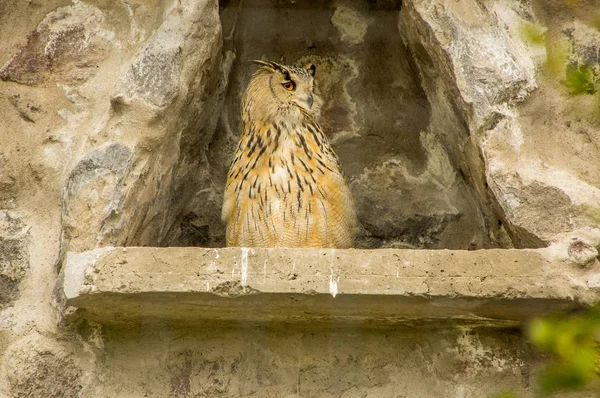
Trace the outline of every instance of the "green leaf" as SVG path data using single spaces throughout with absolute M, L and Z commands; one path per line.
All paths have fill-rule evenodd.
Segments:
M 580 66 L 570 65 L 567 67 L 566 78 L 565 82 L 570 92 L 575 95 L 584 93 L 593 94 L 596 90 L 594 80 L 594 74 L 592 68 L 585 64 Z
M 534 320 L 530 323 L 528 331 L 531 340 L 538 348 L 551 354 L 554 359 L 547 369 L 541 373 L 538 386 L 540 393 L 545 394 L 563 390 L 574 390 L 584 388 L 588 388 L 592 381 L 598 381 L 598 364 L 600 359 L 597 340 L 600 333 L 600 307 L 595 307 L 579 315 L 567 316 L 557 316 Z
M 552 393 L 561 390 L 573 390 L 582 388 L 588 380 L 584 373 L 578 369 L 565 364 L 559 364 L 561 365 L 556 365 L 549 368 L 541 375 L 539 387 L 541 393 L 546 394 Z

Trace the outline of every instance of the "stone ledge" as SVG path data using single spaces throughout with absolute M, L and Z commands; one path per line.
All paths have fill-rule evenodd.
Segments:
M 433 322 L 437 324 L 446 322 L 504 326 L 520 325 L 532 317 L 558 312 L 573 311 L 595 302 L 600 296 L 600 265 L 597 260 L 584 268 L 560 259 L 551 249 L 525 250 L 490 250 L 470 251 L 381 249 L 377 250 L 201 248 L 164 248 L 131 247 L 127 248 L 105 248 L 83 253 L 68 253 L 64 269 L 63 288 L 67 305 L 78 308 L 86 318 L 102 323 L 114 324 L 137 322 L 180 322 L 191 324 L 210 321 L 239 322 L 335 322 L 368 325 Z

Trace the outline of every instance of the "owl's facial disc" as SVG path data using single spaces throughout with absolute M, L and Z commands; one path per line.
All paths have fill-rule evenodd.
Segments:
M 287 73 L 281 73 L 281 78 L 280 83 L 281 87 L 280 91 L 286 100 L 307 111 L 310 111 L 313 105 L 314 101 L 313 95 L 311 91 L 312 84 L 312 80 L 306 79 L 289 72 Z
M 255 60 L 254 62 L 270 73 L 269 83 L 271 88 L 271 92 L 280 104 L 299 108 L 302 113 L 318 117 L 320 108 L 321 101 L 318 95 L 314 94 L 314 90 L 316 89 L 314 79 L 316 68 L 314 64 L 307 64 L 303 68 L 281 65 L 271 61 Z

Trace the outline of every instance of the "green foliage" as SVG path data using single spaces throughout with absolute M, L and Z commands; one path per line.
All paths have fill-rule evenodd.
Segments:
M 567 67 L 565 83 L 571 94 L 581 94 L 585 93 L 592 94 L 596 92 L 595 75 L 593 69 L 588 65 L 584 64 L 579 66 L 571 65 Z
M 598 368 L 599 354 L 597 338 L 600 334 L 600 308 L 596 307 L 588 312 L 574 316 L 559 316 L 536 320 L 530 324 L 529 333 L 532 342 L 540 349 L 551 354 L 556 359 L 541 375 L 539 382 L 539 389 L 541 394 L 547 394 L 563 390 L 575 390 L 589 387 L 591 382 L 598 381 Z
M 530 323 L 528 330 L 531 341 L 541 350 L 551 355 L 554 359 L 540 375 L 537 384 L 538 394 L 547 395 L 557 392 L 586 389 L 593 389 L 600 396 L 600 304 L 584 313 L 570 316 L 556 316 L 536 320 Z M 552 78 L 564 84 L 571 95 L 594 95 L 598 100 L 598 109 L 600 109 L 600 63 L 586 64 L 574 53 L 572 47 L 565 41 L 550 39 L 545 27 L 531 23 L 524 23 L 520 28 L 523 40 L 533 46 L 545 46 L 547 57 L 544 69 Z M 587 213 L 593 222 L 600 226 L 600 208 L 590 208 Z M 600 8 L 593 14 L 592 25 L 600 32 Z M 514 393 L 506 392 L 494 396 L 491 398 L 518 398 Z M 575 6 L 579 0 L 562 0 L 569 6 Z
M 520 32 L 523 38 L 526 41 L 534 45 L 543 46 L 545 45 L 545 33 L 547 29 L 541 25 L 525 22 L 520 25 Z
M 574 95 L 587 94 L 593 94 L 597 93 L 600 86 L 600 80 L 598 73 L 597 65 L 584 63 L 573 53 L 573 49 L 566 43 L 552 39 L 545 33 L 549 30 L 545 26 L 527 21 L 523 21 L 519 27 L 520 34 L 525 43 L 533 47 L 545 47 L 547 57 L 545 66 L 545 70 L 564 82 L 570 94 Z M 600 30 L 600 7 L 594 14 L 592 21 L 593 26 Z M 576 4 L 578 0 L 564 0 L 567 4 L 572 6 Z

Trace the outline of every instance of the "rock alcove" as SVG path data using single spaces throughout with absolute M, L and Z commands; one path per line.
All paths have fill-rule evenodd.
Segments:
M 451 248 L 456 249 L 495 247 L 502 245 L 498 223 L 485 198 L 480 198 L 466 175 L 458 170 L 459 159 L 451 159 L 439 137 L 440 133 L 432 124 L 434 115 L 411 51 L 407 46 L 406 29 L 399 18 L 400 1 L 279 2 L 254 0 L 241 2 L 233 1 L 222 3 L 223 30 L 228 34 L 224 43 L 237 57 L 232 69 L 220 125 L 215 134 L 217 145 L 213 147 L 225 155 L 218 158 L 230 159 L 231 142 L 237 139 L 240 130 L 239 105 L 244 87 L 254 67 L 247 60 L 266 59 L 301 65 L 311 62 L 318 66 L 317 80 L 325 101 L 322 123 L 348 175 L 357 204 L 362 230 L 357 243 L 359 247 Z M 468 133 L 460 116 L 445 119 L 447 134 L 457 143 L 465 139 Z M 216 185 L 224 185 L 221 166 Z

